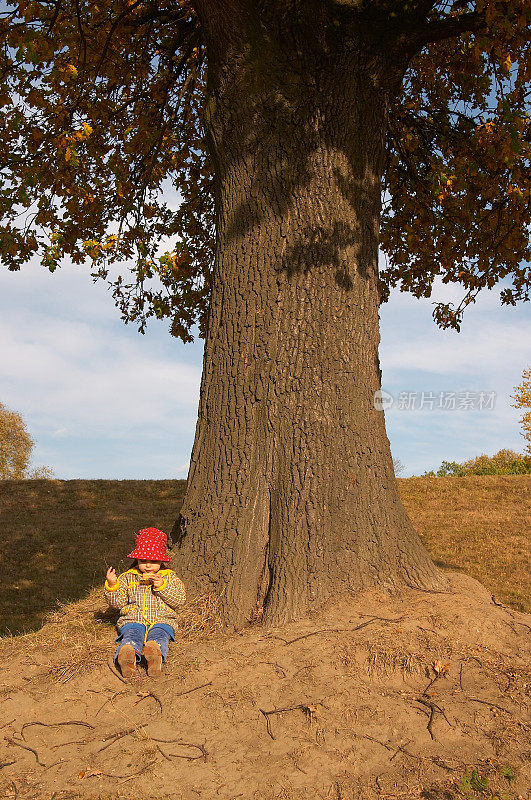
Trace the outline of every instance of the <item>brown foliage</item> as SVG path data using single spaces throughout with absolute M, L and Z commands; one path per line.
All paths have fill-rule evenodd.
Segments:
M 38 252 L 45 267 L 54 272 L 64 255 L 79 263 L 91 258 L 94 278 L 108 280 L 124 321 L 135 321 L 143 332 L 148 317 L 170 318 L 172 334 L 188 342 L 194 324 L 205 333 L 213 262 L 215 169 L 207 154 L 208 115 L 215 96 L 205 88 L 209 46 L 201 20 L 224 9 L 189 0 L 104 0 L 96 4 L 17 0 L 0 13 L 0 68 L 2 72 L 0 165 L 4 179 L 0 195 L 0 257 L 10 269 L 16 270 Z M 381 242 L 390 262 L 380 277 L 382 300 L 396 284 L 418 296 L 430 296 L 435 278 L 461 283 L 466 293 L 458 308 L 437 304 L 434 315 L 439 325 L 458 327 L 464 309 L 484 286 L 491 288 L 502 279 L 513 279 L 502 291 L 503 304 L 530 298 L 528 226 L 530 222 L 528 85 L 530 70 L 527 26 L 529 12 L 525 0 L 474 0 L 411 5 L 382 2 L 342 4 L 345 21 L 364 36 L 376 54 L 396 52 L 397 63 L 409 63 L 401 90 L 390 110 L 387 135 L 388 153 Z M 274 47 L 278 10 L 253 10 L 253 24 Z M 174 213 L 161 194 L 171 183 L 183 202 Z M 110 277 L 109 264 L 126 261 L 133 264 L 130 276 Z M 171 249 L 160 257 L 158 250 L 162 236 L 171 239 Z
M 48 467 L 40 467 L 31 471 L 29 469 L 29 463 L 34 442 L 27 430 L 26 425 L 21 415 L 10 410 L 0 402 L 0 479 L 48 478 L 53 477 L 53 471 Z
M 524 413 L 520 420 L 523 430 L 522 434 L 526 441 L 526 450 L 531 455 L 531 366 L 524 370 L 522 378 L 522 382 L 519 386 L 515 388 L 515 395 L 511 395 L 515 401 L 513 405 L 516 408 L 523 408 L 530 409 Z

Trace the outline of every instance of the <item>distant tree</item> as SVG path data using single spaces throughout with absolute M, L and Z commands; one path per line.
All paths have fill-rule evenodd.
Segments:
M 513 405 L 516 408 L 525 408 L 530 409 L 524 413 L 520 420 L 523 430 L 522 434 L 526 441 L 526 452 L 531 454 L 531 367 L 528 367 L 523 371 L 522 382 L 519 386 L 515 388 L 515 395 L 510 396 L 516 401 Z
M 30 471 L 29 464 L 34 443 L 20 414 L 9 409 L 0 402 L 0 479 L 53 478 L 53 472 L 49 467 L 43 466 Z
M 404 464 L 397 458 L 393 458 L 393 467 L 395 475 L 396 476 L 400 475 L 403 472 L 405 468 Z
M 531 457 L 508 449 L 503 449 L 492 456 L 483 454 L 462 463 L 454 461 L 443 461 L 438 470 L 425 472 L 423 476 L 432 477 L 446 477 L 450 476 L 459 477 L 474 475 L 498 475 L 531 474 Z

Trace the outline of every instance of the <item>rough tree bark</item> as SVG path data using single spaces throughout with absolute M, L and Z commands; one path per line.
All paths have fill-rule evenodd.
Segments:
M 413 528 L 399 498 L 383 416 L 373 405 L 374 392 L 380 388 L 378 296 L 378 224 L 387 109 L 407 64 L 391 34 L 360 26 L 341 4 L 296 2 L 284 13 L 285 3 L 234 2 L 196 3 L 206 31 L 209 59 L 207 126 L 216 173 L 217 249 L 211 313 L 205 351 L 198 420 L 185 500 L 174 530 L 176 568 L 196 589 L 221 592 L 225 619 L 236 627 L 244 624 L 256 607 L 264 606 L 264 622 L 277 625 L 303 614 L 333 594 L 373 584 L 393 587 L 405 582 L 422 587 L 438 585 L 440 577 Z

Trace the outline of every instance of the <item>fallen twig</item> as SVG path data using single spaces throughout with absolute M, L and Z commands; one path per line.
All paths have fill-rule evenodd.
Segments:
M 112 696 L 106 699 L 102 705 L 98 710 L 95 715 L 96 718 L 98 715 L 108 703 L 113 703 L 113 702 L 116 698 L 122 694 L 128 693 L 127 692 L 127 690 L 121 690 L 117 692 L 114 692 Z
M 140 729 L 136 726 L 122 731 L 117 732 L 108 736 L 104 737 L 105 744 L 97 751 L 101 752 L 113 744 L 120 739 L 125 737 Z
M 111 655 L 107 660 L 107 665 L 113 675 L 119 679 L 123 684 L 129 685 L 129 681 L 128 681 L 119 674 L 114 665 L 114 659 Z
M 266 720 L 266 726 L 267 732 L 274 741 L 276 737 L 273 734 L 271 730 L 270 722 L 269 717 L 269 713 L 262 709 L 259 709 L 260 713 L 262 713 L 264 716 Z
M 380 745 L 389 751 L 393 752 L 393 754 L 389 760 L 393 760 L 397 755 L 400 752 L 412 758 L 419 760 L 423 760 L 423 758 L 404 749 L 404 747 L 399 745 L 392 745 L 383 742 L 368 735 L 364 735 L 362 737 Z M 409 744 L 410 742 L 405 743 Z
M 70 721 L 66 721 L 54 723 L 47 723 L 39 721 L 33 721 L 25 723 L 24 724 L 21 729 L 20 734 L 25 741 L 24 730 L 28 727 L 33 726 L 37 725 L 38 726 L 49 727 L 70 726 L 72 725 L 77 726 L 82 726 L 90 729 L 94 729 L 94 726 L 90 724 L 83 721 L 74 720 Z
M 207 686 L 208 686 L 212 685 L 212 681 L 209 681 L 209 682 L 185 691 L 176 694 L 172 696 L 174 697 L 178 697 L 183 696 L 196 691 Z
M 443 709 L 430 699 L 424 697 L 416 698 L 417 702 L 421 703 L 430 709 L 428 723 L 427 728 L 430 735 L 432 739 L 435 739 L 432 729 L 433 722 L 434 720 L 435 712 L 441 713 L 444 718 L 447 722 L 450 727 L 453 727 L 446 715 Z
M 468 696 L 467 697 L 468 700 L 489 706 L 505 712 L 505 713 L 512 714 L 511 711 L 492 702 Z
M 274 741 L 275 737 L 272 732 L 269 717 L 270 715 L 302 709 L 307 715 L 311 721 L 313 712 L 315 714 L 315 707 L 306 703 L 305 704 L 301 704 L 291 707 L 266 711 L 260 708 L 259 710 L 264 716 L 266 720 L 266 724 L 267 732 Z
M 156 760 L 154 760 L 145 765 L 145 766 L 136 772 L 130 774 L 124 775 L 117 775 L 98 770 L 95 770 L 86 777 L 97 777 L 101 776 L 118 779 L 124 781 L 129 780 L 145 772 L 157 763 Z
M 84 744 L 86 743 L 86 739 L 82 739 L 80 740 L 74 740 L 66 742 L 51 746 L 50 749 L 57 749 L 64 746 L 76 744 Z
M 159 744 L 156 743 L 155 745 L 157 749 L 166 760 L 171 761 L 171 760 L 170 756 L 166 755 L 162 749 Z
M 428 691 L 431 687 L 437 680 L 440 676 L 438 675 L 436 675 L 428 684 L 425 689 L 424 689 L 422 694 L 425 695 L 426 695 Z
M 282 640 L 287 645 L 289 645 L 300 640 L 305 639 L 318 634 L 329 632 L 352 632 L 357 631 L 371 624 L 376 621 L 381 620 L 391 622 L 396 622 L 401 621 L 404 617 L 402 617 L 391 619 L 382 618 L 378 617 L 374 617 L 352 628 L 346 629 L 323 629 L 305 634 L 290 640 Z M 274 637 L 278 639 L 282 637 Z
M 148 698 L 153 698 L 157 703 L 159 705 L 160 713 L 163 713 L 163 706 L 162 702 L 159 697 L 150 691 L 146 693 L 142 693 L 138 700 L 135 701 L 135 706 L 139 703 Z
M 40 766 L 45 767 L 46 765 L 41 761 L 37 752 L 35 749 L 12 738 L 6 737 L 6 741 L 13 745 L 17 746 L 30 752 L 34 754 L 37 762 Z
M 16 760 L 12 761 L 4 762 L 0 762 L 0 770 L 6 767 L 16 763 Z
M 195 760 L 201 759 L 202 758 L 205 762 L 207 759 L 208 753 L 204 745 L 198 745 L 193 743 L 183 742 L 181 741 L 177 743 L 181 746 L 194 748 L 198 749 L 202 754 L 198 756 L 189 756 L 177 754 L 167 754 L 169 758 L 183 758 L 190 761 Z

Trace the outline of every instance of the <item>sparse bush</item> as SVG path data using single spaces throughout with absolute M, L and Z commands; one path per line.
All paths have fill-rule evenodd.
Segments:
M 405 468 L 404 464 L 397 458 L 393 458 L 393 467 L 395 475 L 396 476 L 400 475 L 403 472 Z
M 462 463 L 454 461 L 443 461 L 441 465 L 437 471 L 427 471 L 423 475 L 427 477 L 441 477 L 454 476 L 461 477 L 471 475 L 504 475 L 531 474 L 531 455 L 521 454 L 509 449 L 503 449 L 492 456 L 483 454 Z
M 515 388 L 515 393 L 512 397 L 516 402 L 512 405 L 516 408 L 523 408 L 530 409 L 524 413 L 520 420 L 523 430 L 522 435 L 526 441 L 526 452 L 531 455 L 531 366 L 523 371 L 522 384 Z

